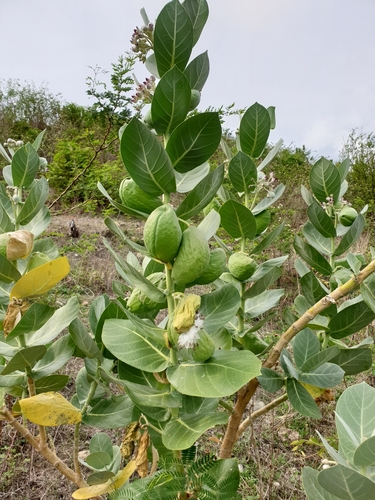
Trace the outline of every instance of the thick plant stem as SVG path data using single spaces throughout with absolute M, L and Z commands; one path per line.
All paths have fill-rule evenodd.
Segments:
M 30 431 L 14 418 L 12 414 L 6 409 L 2 409 L 1 413 L 12 427 L 27 440 L 30 445 L 35 449 L 58 470 L 72 482 L 79 487 L 83 487 L 87 486 L 87 483 L 63 462 L 61 460 L 48 446 L 41 446 L 40 441 L 30 433 Z
M 296 334 L 308 325 L 308 323 L 324 310 L 354 290 L 369 276 L 375 272 L 375 258 L 371 263 L 346 283 L 342 285 L 318 302 L 307 311 L 282 334 L 279 340 L 273 348 L 267 358 L 263 363 L 263 367 L 272 368 L 279 359 L 282 349 L 286 348 Z M 238 438 L 238 432 L 243 415 L 250 400 L 256 391 L 259 384 L 258 380 L 254 378 L 247 383 L 238 393 L 238 397 L 228 424 L 221 448 L 220 453 L 220 458 L 230 458 L 234 445 Z
M 73 445 L 74 451 L 73 455 L 74 469 L 77 476 L 82 477 L 82 474 L 80 464 L 78 459 L 79 445 L 79 435 L 80 425 L 78 422 L 75 426 L 74 431 L 74 441 Z
M 74 431 L 73 454 L 73 460 L 76 476 L 82 478 L 82 473 L 80 465 L 78 458 L 79 450 L 79 437 L 80 423 L 76 423 Z M 81 410 L 82 417 L 85 414 L 98 386 L 98 383 L 94 380 L 91 384 L 89 392 L 86 400 Z M 100 365 L 100 361 L 98 361 L 98 368 Z
M 27 379 L 29 394 L 30 397 L 35 396 L 36 394 L 35 384 L 33 379 L 31 375 L 31 370 L 28 366 L 28 368 L 26 368 Z M 38 426 L 39 429 L 40 437 L 39 436 L 40 442 L 40 446 L 42 447 L 47 446 L 47 435 L 45 427 L 41 425 Z

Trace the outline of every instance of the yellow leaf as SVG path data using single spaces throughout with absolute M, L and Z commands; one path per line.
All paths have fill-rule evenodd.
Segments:
M 118 473 L 113 479 L 106 482 L 102 484 L 85 487 L 79 489 L 75 491 L 72 495 L 73 499 L 78 500 L 84 500 L 92 498 L 96 496 L 102 495 L 113 492 L 115 490 L 120 488 L 128 480 L 131 475 L 136 469 L 136 465 L 134 460 L 131 460 L 122 471 Z
M 135 460 L 131 460 L 122 471 L 117 474 L 114 479 L 114 485 L 115 489 L 117 489 L 121 488 L 130 477 L 136 469 L 137 468 Z
M 19 298 L 28 298 L 37 297 L 47 292 L 56 284 L 61 280 L 69 273 L 70 269 L 69 263 L 66 257 L 61 257 L 45 264 L 33 269 L 21 277 L 15 284 L 10 293 L 10 300 L 14 297 Z
M 301 383 L 304 387 L 314 399 L 318 398 L 319 397 L 323 394 L 325 390 L 324 388 L 320 388 L 306 383 Z
M 111 481 L 109 479 L 106 483 L 84 487 L 77 490 L 72 494 L 72 498 L 76 500 L 81 500 L 90 499 L 114 491 L 114 487 Z
M 19 402 L 22 412 L 27 419 L 36 424 L 44 426 L 56 426 L 70 424 L 75 424 L 81 422 L 82 416 L 80 411 L 64 398 L 61 394 L 53 392 L 45 392 L 29 398 L 21 399 Z

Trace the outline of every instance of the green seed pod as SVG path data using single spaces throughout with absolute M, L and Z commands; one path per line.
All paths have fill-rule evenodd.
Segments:
M 211 283 L 220 277 L 224 271 L 226 266 L 226 255 L 223 249 L 217 248 L 210 252 L 210 258 L 208 266 L 204 272 L 192 283 L 190 283 L 186 286 L 188 287 L 196 285 L 203 285 Z
M 266 230 L 270 223 L 271 219 L 271 214 L 269 210 L 265 210 L 256 215 L 255 214 L 256 226 L 257 224 L 256 236 L 260 235 L 262 232 Z
M 167 305 L 167 299 L 161 303 L 157 303 L 150 299 L 144 292 L 137 288 L 135 288 L 128 299 L 127 304 L 129 310 L 133 313 L 142 313 L 159 310 L 165 308 Z M 159 289 L 164 290 L 166 282 L 165 274 L 161 272 L 150 274 L 147 278 L 152 284 L 156 285 Z
M 241 281 L 244 281 L 250 278 L 254 273 L 257 267 L 256 263 L 251 257 L 246 254 L 242 252 L 237 252 L 232 254 L 229 258 L 228 263 L 228 268 L 231 274 L 237 279 Z
M 145 192 L 131 179 L 124 179 L 121 183 L 119 189 L 119 195 L 122 202 L 126 206 L 135 210 L 149 214 L 158 207 L 162 205 L 162 203 L 160 199 Z
M 346 206 L 341 209 L 341 210 L 338 215 L 338 219 L 341 224 L 346 227 L 347 227 L 351 226 L 358 215 L 358 213 L 355 209 L 351 207 Z
M 172 268 L 172 277 L 177 284 L 185 284 L 193 282 L 203 273 L 209 264 L 210 256 L 210 250 L 206 239 L 199 229 L 193 226 L 189 226 L 182 234 L 181 245 Z
M 144 242 L 147 249 L 152 257 L 166 263 L 172 262 L 179 251 L 182 235 L 182 233 L 177 216 L 173 208 L 169 205 L 162 205 L 154 210 L 150 215 L 145 224 L 144 229 Z
M 189 111 L 194 110 L 199 104 L 201 99 L 201 95 L 200 91 L 196 90 L 197 89 L 192 89 L 191 92 L 191 96 L 189 108 Z
M 209 359 L 214 354 L 215 348 L 215 344 L 213 340 L 209 334 L 204 330 L 200 330 L 199 335 L 199 339 L 197 343 L 191 350 L 191 354 L 194 361 L 199 362 L 203 362 Z

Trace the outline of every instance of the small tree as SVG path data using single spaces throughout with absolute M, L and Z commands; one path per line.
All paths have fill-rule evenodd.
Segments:
M 349 159 L 351 163 L 351 168 L 348 177 L 351 187 L 348 192 L 349 196 L 359 204 L 368 203 L 372 208 L 375 198 L 375 135 L 372 131 L 371 133 L 360 132 L 355 128 L 349 136 L 340 153 L 340 157 Z
M 310 190 L 301 186 L 309 220 L 294 240 L 300 293 L 283 319 L 288 325 L 271 346 L 258 334 L 275 313 L 284 291 L 274 288 L 287 256 L 265 260 L 262 253 L 282 234 L 284 223 L 269 232 L 270 216 L 268 208 L 281 197 L 285 187 L 263 172 L 282 146 L 280 141 L 257 166 L 274 124 L 274 108 L 254 103 L 241 116 L 236 152 L 223 143 L 218 112 L 193 113 L 209 73 L 209 63 L 206 51 L 189 60 L 209 14 L 206 0 L 172 0 L 162 9 L 154 25 L 137 30 L 147 67 L 152 71 L 155 87 L 146 88 L 151 105 L 141 118 L 135 117 L 121 130 L 120 155 L 131 178 L 120 185 L 121 204 L 112 199 L 100 183 L 99 189 L 119 211 L 144 220 L 144 246 L 130 240 L 112 219 L 106 219 L 107 226 L 135 251 L 124 256 L 105 241 L 121 278 L 113 283 L 114 300 L 105 295 L 96 298 L 89 309 L 89 329 L 77 318 L 76 299 L 57 311 L 35 301 L 25 312 L 16 300 L 31 299 L 46 290 L 46 263 L 32 270 L 8 254 L 1 259 L 8 327 L 0 344 L 2 396 L 8 394 L 8 405 L 3 405 L 0 415 L 78 488 L 73 494 L 74 499 L 86 499 L 108 494 L 116 499 L 235 499 L 240 479 L 236 460 L 231 457 L 234 445 L 252 421 L 288 399 L 295 411 L 318 420 L 322 415 L 315 401 L 316 394 L 337 385 L 345 375 L 358 373 L 371 367 L 370 339 L 351 347 L 344 341 L 375 319 L 374 282 L 375 260 L 367 264 L 364 256 L 349 252 L 364 230 L 364 217 L 344 202 L 350 165 L 345 159 L 338 167 L 323 157 L 313 165 L 309 178 Z M 46 184 L 29 173 L 29 164 L 37 165 L 35 147 L 27 144 L 3 172 L 9 187 L 0 198 L 5 229 L 45 217 L 41 203 L 45 201 L 32 190 Z M 73 469 L 62 462 L 48 444 L 47 426 L 74 425 Z M 67 381 L 51 378 L 75 354 L 85 360 L 76 380 L 76 392 L 68 402 L 58 391 Z M 102 430 L 126 427 L 121 448 L 104 432 L 98 432 L 91 440 L 85 461 L 78 455 L 80 427 L 89 426 Z M 197 455 L 196 441 L 216 426 L 225 426 L 225 435 L 220 444 L 220 458 Z M 272 394 L 281 391 L 270 404 L 243 419 L 244 414 L 259 385 Z M 210 172 L 208 161 L 220 143 L 228 160 Z M 217 196 L 218 212 L 212 209 L 200 223 L 196 217 Z M 216 235 L 220 224 L 229 237 L 225 242 Z M 209 285 L 200 296 L 189 289 L 201 285 Z M 57 340 L 57 334 L 69 323 L 69 335 Z M 28 420 L 38 426 L 39 437 L 30 432 Z M 136 470 L 140 478 L 127 483 Z M 23 186 L 31 190 L 24 201 Z M 353 292 L 355 296 L 345 302 L 341 299 Z M 86 479 L 81 466 L 91 471 Z M 181 195 L 172 207 L 175 192 Z M 223 186 L 225 176 L 232 189 Z M 12 407 L 9 396 L 18 398 Z

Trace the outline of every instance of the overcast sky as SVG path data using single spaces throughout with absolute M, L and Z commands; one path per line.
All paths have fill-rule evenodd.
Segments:
M 276 105 L 277 126 L 270 138 L 273 143 L 282 137 L 286 145 L 305 146 L 316 156 L 324 155 L 336 159 L 343 143 L 354 127 L 369 133 L 375 130 L 375 0 L 209 0 L 210 16 L 202 36 L 195 49 L 194 56 L 208 49 L 211 67 L 210 77 L 204 89 L 200 108 L 236 103 L 236 107 L 247 107 L 257 101 L 265 106 Z M 131 48 L 129 41 L 134 27 L 143 25 L 139 12 L 143 6 L 153 21 L 166 2 L 159 0 L 0 0 L 0 79 L 16 78 L 39 85 L 45 82 L 52 93 L 61 93 L 65 100 L 85 105 L 90 103 L 86 94 L 85 78 L 91 74 L 89 66 L 109 69 L 118 56 Z M 141 65 L 135 72 L 140 80 L 147 75 Z M 233 130 L 238 124 L 234 118 L 228 124 Z

